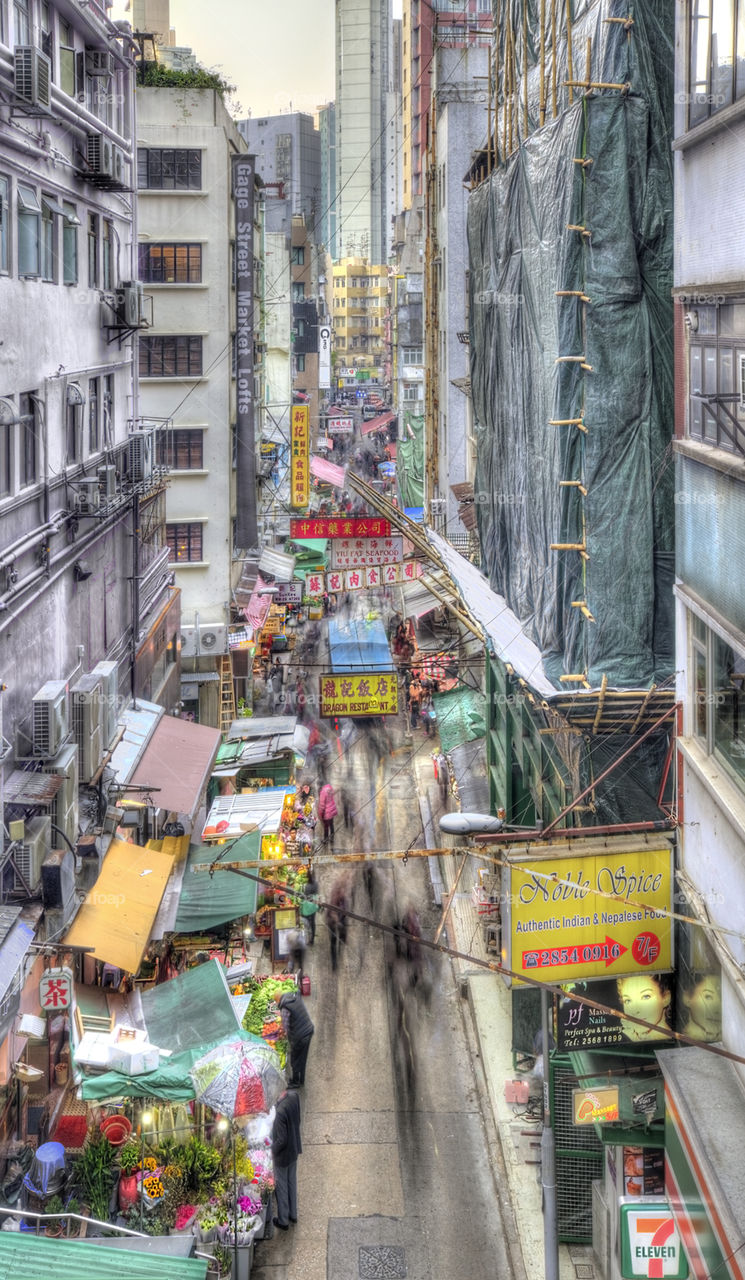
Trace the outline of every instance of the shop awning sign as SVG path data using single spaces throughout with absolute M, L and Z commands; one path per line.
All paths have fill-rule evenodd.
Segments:
M 621 1274 L 626 1280 L 634 1280 L 638 1277 L 660 1277 L 666 1280 L 684 1280 L 688 1275 L 688 1264 L 674 1217 L 665 1199 L 661 1199 L 642 1204 L 620 1204 Z
M 404 563 L 376 565 L 346 570 L 330 570 L 326 576 L 327 591 L 335 593 L 363 589 L 373 589 L 382 585 L 395 585 L 402 582 L 411 581 L 413 577 L 422 576 L 423 566 L 418 562 L 413 561 Z
M 357 538 L 343 538 L 333 540 L 330 549 L 330 564 L 332 569 L 353 569 L 365 566 L 396 563 L 403 561 L 403 537 L 398 534 L 389 537 Z
M 396 714 L 398 709 L 397 696 L 397 677 L 395 673 L 380 672 L 363 674 L 325 675 L 320 678 L 320 717 L 343 716 L 367 716 Z
M 351 416 L 329 416 L 327 419 L 326 430 L 329 435 L 339 435 L 352 434 L 354 429 L 354 418 Z
M 670 845 L 641 850 L 596 848 L 576 855 L 573 850 L 565 856 L 510 862 L 503 914 L 509 921 L 510 967 L 516 974 L 559 983 L 588 978 L 610 978 L 642 972 L 666 972 L 673 966 L 673 937 L 669 913 L 672 909 L 672 851 Z
M 295 405 L 291 411 L 291 462 L 290 495 L 291 505 L 296 508 L 304 508 L 308 506 L 310 494 L 310 442 L 309 409 L 308 405 Z
M 73 1002 L 73 975 L 71 970 L 65 966 L 47 969 L 40 980 L 39 989 L 39 1004 L 43 1012 L 54 1013 L 71 1010 Z
M 290 538 L 294 540 L 301 539 L 374 538 L 389 538 L 391 533 L 390 521 L 379 517 L 317 517 L 315 518 L 294 518 L 290 520 Z
M 619 1089 L 617 1085 L 605 1088 L 597 1089 L 574 1089 L 572 1094 L 573 1106 L 573 1123 L 577 1126 L 585 1126 L 598 1122 L 607 1123 L 619 1121 Z

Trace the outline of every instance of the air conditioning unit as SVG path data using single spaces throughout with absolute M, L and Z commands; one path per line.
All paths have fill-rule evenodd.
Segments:
M 198 627 L 184 627 L 181 634 L 181 657 L 211 656 L 227 653 L 227 626 L 218 624 L 204 623 Z
M 114 175 L 114 163 L 113 156 L 114 146 L 106 136 L 94 133 L 87 136 L 87 158 L 89 177 L 112 179 Z
M 738 388 L 739 398 L 737 407 L 739 416 L 745 415 L 745 353 L 738 353 Z
M 13 853 L 13 859 L 17 869 L 13 868 L 13 880 L 12 884 L 6 882 L 9 890 L 14 893 L 25 893 L 27 887 L 32 894 L 36 892 L 40 882 L 42 865 L 49 853 L 51 820 L 48 816 L 34 818 L 26 824 L 26 832 L 23 840 Z
M 97 473 L 99 486 L 104 502 L 110 502 L 116 497 L 118 489 L 117 476 L 117 468 L 112 465 L 99 467 Z
M 52 825 L 63 833 L 74 846 L 77 842 L 78 830 L 78 749 L 76 744 L 68 744 L 51 760 L 42 765 L 42 772 L 61 775 L 62 783 L 56 795 L 52 812 Z M 62 838 L 52 831 L 53 843 L 58 843 Z
M 51 63 L 49 58 L 34 46 L 16 46 L 14 52 L 14 80 L 15 96 L 22 104 L 45 114 L 51 109 Z
M 65 681 L 49 681 L 32 698 L 33 719 L 32 739 L 33 743 L 33 756 L 48 758 L 56 755 L 69 733 L 67 698 L 67 689 Z
M 99 512 L 102 499 L 98 477 L 84 477 L 76 482 L 75 503 L 75 509 L 79 515 L 92 515 Z
M 153 432 L 141 431 L 130 435 L 127 440 L 127 469 L 129 480 L 133 483 L 143 483 L 148 482 L 152 479 L 153 467 Z
M 100 768 L 103 759 L 102 724 L 102 714 L 103 692 L 100 678 L 92 674 L 80 678 L 71 691 L 71 715 L 73 736 L 78 748 L 79 774 L 81 783 L 88 784 Z
M 101 76 L 110 77 L 114 75 L 116 65 L 114 56 L 111 52 L 87 48 L 85 54 L 85 71 L 88 76 L 96 77 Z
M 41 865 L 41 884 L 43 905 L 46 910 L 66 910 L 74 898 L 76 890 L 75 879 L 75 863 L 74 856 L 68 848 L 53 850 Z
M 144 307 L 144 292 L 142 282 L 136 281 L 123 282 L 121 288 L 115 293 L 115 311 L 118 325 L 129 328 L 138 328 L 142 323 Z
M 118 681 L 118 664 L 113 661 L 102 661 L 95 666 L 91 674 L 100 680 L 102 685 L 102 744 L 104 751 L 108 749 L 116 734 L 117 728 L 119 704 Z
M 124 151 L 119 147 L 114 145 L 112 149 L 112 178 L 117 186 L 125 186 L 125 165 L 126 159 Z

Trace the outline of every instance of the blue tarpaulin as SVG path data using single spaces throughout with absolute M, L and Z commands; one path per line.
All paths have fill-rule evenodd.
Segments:
M 332 673 L 373 671 L 378 672 L 394 670 L 390 649 L 384 626 L 380 619 L 352 619 L 342 623 L 333 618 L 329 622 L 329 641 Z
M 404 514 L 413 521 L 419 523 L 423 523 L 424 517 L 424 507 L 406 507 L 404 510 Z

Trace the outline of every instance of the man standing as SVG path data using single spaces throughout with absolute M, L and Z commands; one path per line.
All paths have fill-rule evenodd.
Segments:
M 300 1131 L 300 1106 L 298 1094 L 291 1088 L 281 1094 L 277 1103 L 272 1130 L 272 1149 L 277 1207 L 277 1216 L 273 1218 L 274 1227 L 287 1231 L 291 1223 L 296 1223 L 298 1219 L 297 1192 L 297 1159 L 302 1150 Z
M 305 1084 L 305 1071 L 310 1042 L 314 1033 L 314 1025 L 306 1009 L 303 998 L 298 990 L 292 990 L 282 995 L 279 1002 L 279 1007 L 283 1023 L 286 1029 L 290 1052 L 291 1070 L 290 1088 L 299 1088 Z

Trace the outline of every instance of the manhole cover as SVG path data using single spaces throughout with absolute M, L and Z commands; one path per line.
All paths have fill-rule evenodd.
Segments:
M 359 1274 L 360 1280 L 405 1280 L 407 1273 L 404 1250 L 401 1246 L 362 1246 L 359 1250 Z

